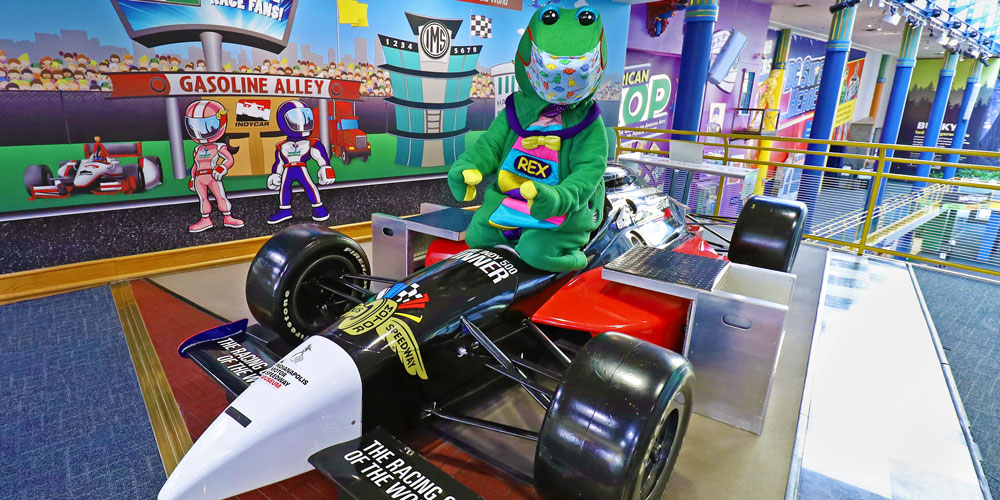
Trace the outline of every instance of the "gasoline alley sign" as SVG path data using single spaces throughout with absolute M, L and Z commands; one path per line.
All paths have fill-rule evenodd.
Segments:
M 323 78 L 233 73 L 202 73 L 114 73 L 110 75 L 113 86 L 111 98 L 162 96 L 250 96 L 330 98 L 356 100 L 360 98 L 360 86 L 358 82 L 353 82 Z

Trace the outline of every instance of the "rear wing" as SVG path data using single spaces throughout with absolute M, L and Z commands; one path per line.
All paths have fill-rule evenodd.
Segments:
M 282 358 L 289 350 L 285 344 L 279 340 L 268 339 L 258 331 L 256 335 L 248 331 L 248 319 L 243 319 L 207 330 L 194 335 L 183 342 L 178 348 L 178 354 L 192 360 L 226 390 L 228 399 L 232 400 L 246 389 L 251 383 L 259 378 L 262 372 Z
M 102 143 L 109 157 L 142 157 L 142 142 L 134 142 L 132 143 Z M 95 150 L 95 143 L 84 143 L 84 153 L 85 157 L 89 157 Z

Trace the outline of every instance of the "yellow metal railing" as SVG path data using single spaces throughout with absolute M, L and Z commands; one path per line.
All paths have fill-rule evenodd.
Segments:
M 951 189 L 947 186 L 939 184 L 933 184 L 919 190 L 901 194 L 885 200 L 873 209 L 872 217 L 876 219 L 889 212 L 916 204 L 926 205 L 936 203 L 940 203 L 945 193 Z M 864 208 L 849 213 L 844 216 L 813 227 L 810 233 L 819 236 L 829 237 L 853 230 L 860 230 L 868 213 Z
M 996 233 L 1000 209 L 1000 183 L 976 177 L 1000 171 L 998 166 L 940 161 L 948 154 L 958 153 L 967 160 L 971 158 L 992 159 L 992 163 L 1000 164 L 1000 152 L 858 142 L 774 137 L 763 138 L 759 135 L 682 131 L 625 127 L 616 127 L 616 158 L 641 164 L 643 158 L 670 157 L 665 146 L 672 139 L 703 145 L 705 161 L 757 170 L 760 177 L 774 169 L 786 175 L 795 170 L 825 173 L 809 177 L 809 182 L 819 182 L 820 186 L 811 186 L 819 192 L 812 209 L 804 238 L 851 249 L 860 255 L 866 252 L 898 257 L 1000 277 L 1000 252 L 989 236 Z M 896 165 L 926 165 L 939 168 L 950 167 L 966 170 L 962 177 L 948 179 L 884 172 L 878 167 L 888 163 Z M 793 155 L 824 157 L 823 165 L 833 158 L 856 162 L 873 169 L 848 169 L 789 162 Z M 715 193 L 716 198 L 711 215 L 724 215 L 725 180 L 720 175 Z M 964 205 L 950 201 L 970 192 L 986 193 L 986 201 Z M 890 156 L 893 151 L 908 153 L 932 153 L 931 160 Z M 936 253 L 922 248 L 928 233 L 936 237 L 944 235 L 930 246 Z M 876 205 L 879 190 L 873 186 L 882 186 L 886 193 Z M 954 231 L 966 231 L 961 238 L 946 237 Z M 829 151 L 829 146 L 840 146 L 844 151 Z M 818 151 L 806 150 L 810 145 L 823 147 Z M 980 234 L 977 247 L 972 237 Z M 773 160 L 786 154 L 784 162 Z M 758 183 L 758 193 L 764 184 Z

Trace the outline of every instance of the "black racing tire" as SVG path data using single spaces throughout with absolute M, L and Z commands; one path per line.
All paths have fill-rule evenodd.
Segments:
M 364 251 L 357 242 L 343 234 L 323 226 L 314 224 L 297 224 L 282 230 L 269 239 L 257 253 L 249 269 L 246 285 L 246 296 L 249 309 L 260 324 L 272 330 L 289 343 L 296 345 L 331 325 L 355 303 L 332 292 L 331 288 L 362 300 L 363 294 L 344 285 L 340 281 L 343 274 L 370 275 L 370 265 Z M 367 283 L 354 280 L 354 284 L 365 287 Z
M 341 154 L 340 157 L 344 165 L 349 165 L 351 161 L 351 157 L 348 153 L 346 149 L 343 149 Z
M 690 417 L 694 377 L 690 363 L 679 354 L 627 335 L 610 332 L 589 340 L 572 362 L 560 383 L 541 427 L 535 458 L 534 475 L 536 489 L 545 500 L 656 500 L 662 496 L 676 461 Z
M 368 162 L 369 156 L 362 156 L 361 158 L 361 162 L 364 163 Z
M 748 199 L 739 215 L 735 225 L 727 256 L 730 261 L 762 268 L 785 272 L 791 271 L 804 231 L 807 214 L 807 206 L 802 202 L 758 195 L 754 195 Z
M 23 177 L 26 190 L 29 195 L 32 195 L 32 187 L 41 186 L 51 186 L 53 183 L 53 177 L 50 168 L 46 165 L 35 164 L 27 166 L 24 171 Z
M 141 167 L 137 164 L 130 164 L 123 166 L 123 184 L 127 183 L 131 184 L 134 180 L 134 190 L 129 191 L 132 193 L 140 193 L 145 191 L 145 178 Z M 123 185 L 123 191 L 125 190 Z

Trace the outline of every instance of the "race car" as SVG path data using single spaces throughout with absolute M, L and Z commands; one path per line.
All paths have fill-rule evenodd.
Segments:
M 247 303 L 260 325 L 248 329 L 246 319 L 196 334 L 178 346 L 179 354 L 192 360 L 225 388 L 231 402 L 181 460 L 160 491 L 159 499 L 222 499 L 317 468 L 336 483 L 346 498 L 372 499 L 480 498 L 425 462 L 399 440 L 436 418 L 535 442 L 531 482 L 542 499 L 658 499 L 666 487 L 684 437 L 692 406 L 693 369 L 680 352 L 690 300 L 601 279 L 602 268 L 634 264 L 647 257 L 683 256 L 692 268 L 679 270 L 690 280 L 701 266 L 726 260 L 691 227 L 688 209 L 642 182 L 633 171 L 613 164 L 607 168 L 604 221 L 584 250 L 590 262 L 585 270 L 558 274 L 531 269 L 511 247 L 463 249 L 452 242 L 434 242 L 426 253 L 425 266 L 401 280 L 371 276 L 368 258 L 359 244 L 340 233 L 318 225 L 296 225 L 279 232 L 262 247 L 251 264 L 246 285 Z M 736 223 L 728 259 L 788 272 L 801 239 L 805 208 L 796 202 L 756 196 Z M 506 385 L 523 388 L 545 416 L 539 429 L 528 429 L 461 413 L 463 400 Z
M 60 164 L 55 177 L 47 165 L 36 164 L 27 166 L 24 171 L 24 184 L 31 200 L 42 198 L 64 198 L 75 192 L 87 192 L 95 194 L 124 194 L 139 193 L 162 184 L 162 169 L 160 159 L 155 156 L 142 156 L 142 142 L 102 144 L 100 137 L 95 137 L 95 143 L 88 143 L 83 146 L 85 159 L 65 161 Z M 138 158 L 136 163 L 123 165 L 120 158 Z

